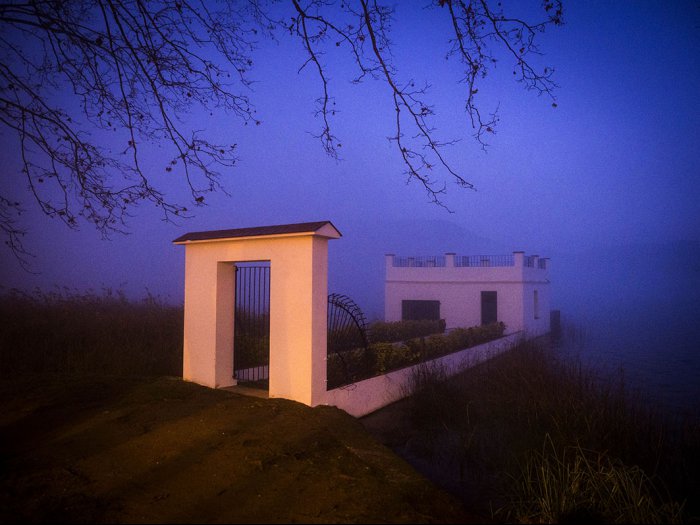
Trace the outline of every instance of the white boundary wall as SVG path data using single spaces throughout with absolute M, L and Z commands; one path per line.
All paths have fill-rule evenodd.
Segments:
M 325 404 L 335 406 L 344 410 L 354 417 L 361 417 L 403 398 L 410 394 L 409 388 L 412 375 L 419 366 L 439 366 L 450 376 L 458 373 L 510 349 L 523 340 L 523 333 L 513 333 L 499 339 L 463 350 L 419 364 L 332 390 L 327 392 Z

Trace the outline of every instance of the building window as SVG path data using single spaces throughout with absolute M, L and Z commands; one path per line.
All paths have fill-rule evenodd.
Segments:
M 538 291 L 534 289 L 533 301 L 534 299 L 534 317 L 535 319 L 539 319 L 540 317 L 539 304 Z
M 440 320 L 440 301 L 430 300 L 402 300 L 402 320 Z

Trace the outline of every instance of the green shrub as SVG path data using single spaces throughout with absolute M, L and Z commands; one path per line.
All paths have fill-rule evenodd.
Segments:
M 376 371 L 378 367 L 376 354 L 369 349 L 357 348 L 352 350 L 343 352 L 333 352 L 328 355 L 327 360 L 327 389 L 332 389 L 378 375 Z
M 424 346 L 423 353 L 424 358 L 431 359 L 445 355 L 461 349 L 451 345 L 448 337 L 442 334 L 433 335 L 423 339 Z
M 463 329 L 455 329 L 445 335 L 445 320 L 412 320 L 393 322 L 375 322 L 370 325 L 368 336 L 370 345 L 367 351 L 358 348 L 340 352 L 330 352 L 328 358 L 328 388 L 334 388 L 341 385 L 379 375 L 424 361 L 435 358 L 501 337 L 505 329 L 505 325 L 501 323 Z M 356 347 L 358 343 L 353 341 L 349 348 Z
M 456 349 L 467 348 L 487 342 L 491 340 L 499 338 L 503 336 L 505 329 L 505 324 L 500 322 L 480 326 L 465 328 L 457 328 L 449 332 L 447 336 L 450 342 L 451 347 Z
M 420 354 L 413 348 L 407 344 L 401 343 L 396 344 L 388 343 L 376 343 L 371 345 L 370 349 L 376 358 L 376 364 L 375 375 L 383 374 L 389 371 L 404 367 L 414 363 L 418 361 Z
M 369 341 L 372 343 L 387 342 L 397 342 L 438 333 L 443 333 L 445 330 L 445 320 L 403 320 L 405 321 L 387 322 L 378 321 L 370 324 L 368 334 Z
M 370 344 L 369 348 L 328 354 L 328 389 L 383 374 L 471 347 L 501 337 L 506 327 L 502 322 L 490 325 L 454 330 L 447 334 L 441 333 L 411 338 L 400 342 L 375 342 Z M 395 323 L 384 323 L 388 325 Z

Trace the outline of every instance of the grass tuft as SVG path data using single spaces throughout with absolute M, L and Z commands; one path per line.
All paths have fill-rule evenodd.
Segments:
M 511 521 L 523 523 L 541 522 L 548 523 L 567 523 L 584 520 L 589 523 L 683 523 L 683 506 L 675 501 L 637 465 L 629 466 L 603 452 L 588 451 L 578 446 L 565 447 L 559 451 L 547 435 L 543 449 L 532 453 L 525 462 L 514 492 L 516 497 L 510 505 L 503 509 Z

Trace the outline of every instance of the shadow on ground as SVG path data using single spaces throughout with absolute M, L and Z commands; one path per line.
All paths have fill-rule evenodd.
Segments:
M 483 518 L 467 512 L 456 499 L 439 489 L 370 435 L 358 420 L 333 407 L 310 408 L 288 400 L 249 397 L 226 391 L 207 389 L 172 377 L 151 379 L 91 378 L 4 383 L 0 388 L 0 522 L 53 522 L 94 523 L 129 522 L 388 523 L 450 523 L 483 522 Z

